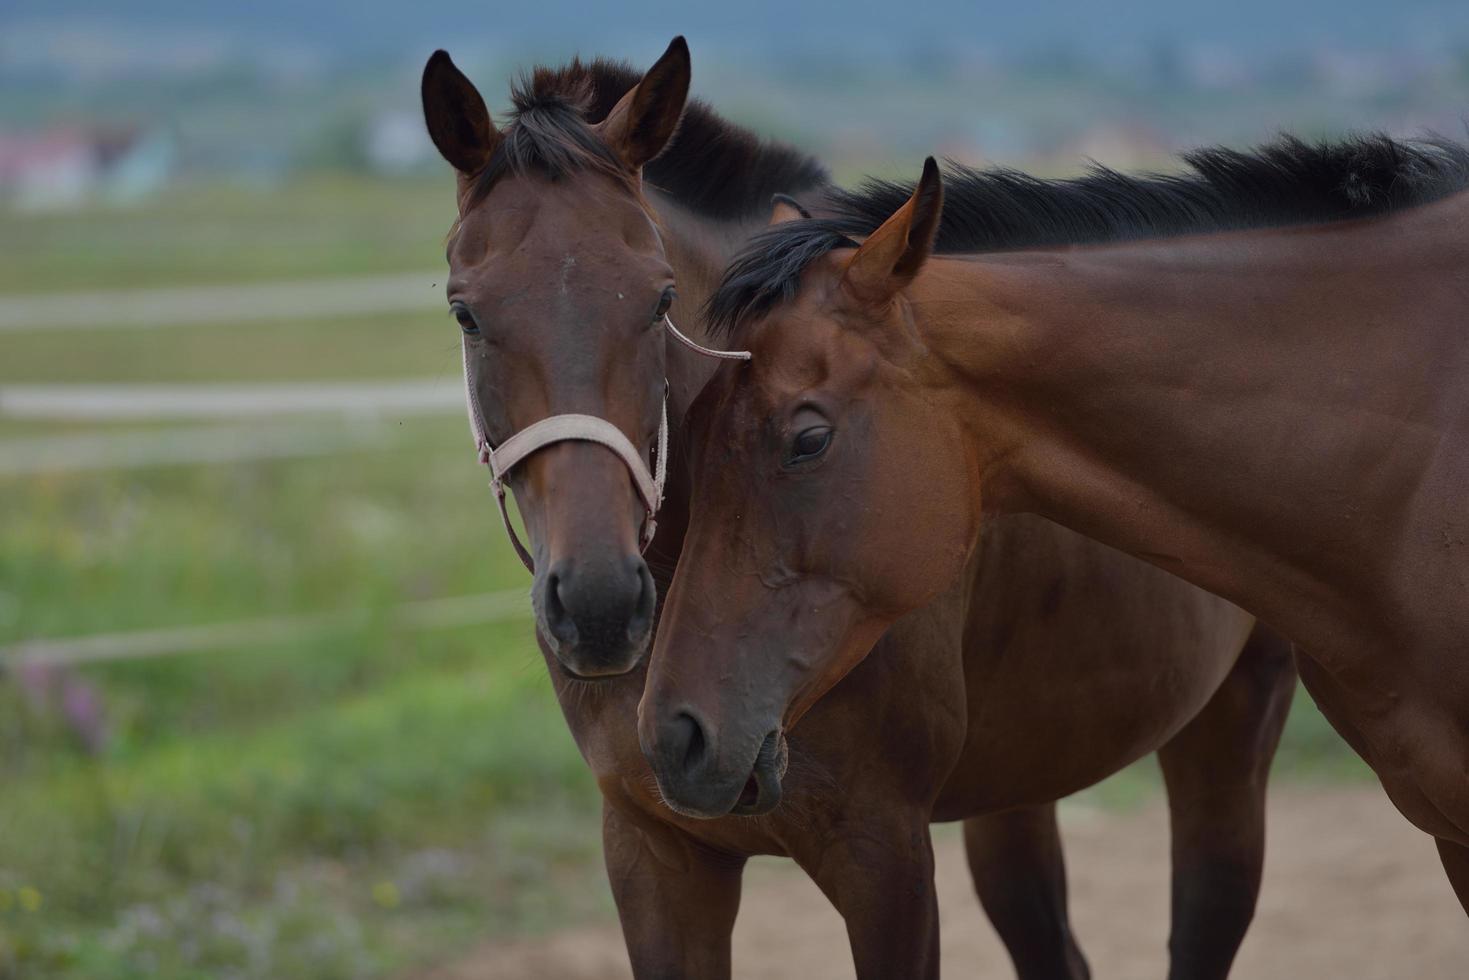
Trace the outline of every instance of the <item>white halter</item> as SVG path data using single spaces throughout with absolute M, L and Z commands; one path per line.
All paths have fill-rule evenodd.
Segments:
M 661 505 L 666 475 L 668 428 L 667 406 L 669 385 L 665 382 L 652 472 L 632 442 L 615 425 L 597 416 L 578 414 L 554 415 L 536 422 L 514 434 L 498 447 L 492 447 L 473 390 L 468 368 L 468 341 L 466 337 L 462 345 L 468 414 L 479 462 L 491 468 L 491 482 L 506 531 L 514 548 L 527 569 L 534 573 L 533 559 L 518 537 L 507 513 L 505 478 L 516 465 L 540 449 L 560 441 L 586 441 L 600 444 L 613 452 L 626 466 L 645 508 L 645 516 L 640 535 L 640 551 L 645 551 L 656 533 L 656 515 Z M 700 354 L 720 359 L 750 360 L 749 351 L 721 351 L 703 347 L 682 333 L 665 314 L 664 324 L 679 343 Z

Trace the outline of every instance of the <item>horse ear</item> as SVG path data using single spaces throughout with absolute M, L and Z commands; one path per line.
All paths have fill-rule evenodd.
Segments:
M 925 159 L 922 175 L 909 199 L 874 232 L 861 245 L 848 263 L 843 276 L 843 285 L 865 301 L 884 302 L 914 278 L 932 250 L 939 226 L 943 200 L 942 179 L 934 157 Z
M 811 214 L 793 198 L 784 194 L 776 193 L 772 198 L 772 213 L 768 225 L 773 226 L 791 221 L 811 218 Z
M 636 171 L 662 151 L 675 132 L 687 101 L 691 75 L 690 55 L 685 39 L 678 35 L 637 85 L 623 96 L 599 127 L 602 136 L 629 168 Z
M 462 175 L 474 175 L 487 163 L 498 141 L 498 137 L 483 99 L 471 82 L 453 63 L 446 51 L 437 50 L 430 56 L 423 73 L 421 91 L 425 120 L 429 135 L 443 157 Z

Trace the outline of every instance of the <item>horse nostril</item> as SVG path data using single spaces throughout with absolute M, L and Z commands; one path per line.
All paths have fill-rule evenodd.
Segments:
M 544 616 L 546 624 L 555 639 L 563 643 L 574 643 L 577 638 L 577 630 L 574 620 L 568 611 L 561 591 L 565 580 L 556 570 L 548 573 L 544 586 Z
M 629 559 L 579 556 L 550 564 L 538 584 L 536 605 L 543 636 L 567 670 L 582 678 L 617 676 L 629 672 L 641 661 L 651 634 L 657 596 L 652 577 L 641 557 L 634 555 Z
M 691 773 L 700 768 L 706 755 L 707 743 L 705 732 L 697 720 L 687 712 L 681 712 L 673 719 L 673 757 L 683 772 Z
M 645 562 L 638 558 L 636 572 L 639 583 L 639 590 L 631 617 L 628 622 L 628 636 L 635 641 L 642 638 L 652 627 L 656 607 L 657 595 L 656 585 Z

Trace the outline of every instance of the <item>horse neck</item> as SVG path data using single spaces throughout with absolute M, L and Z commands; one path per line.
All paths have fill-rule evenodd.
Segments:
M 987 509 L 1033 511 L 1152 562 L 1249 609 L 1300 642 L 1328 647 L 1391 627 L 1400 597 L 1383 588 L 1393 553 L 1384 533 L 1424 515 L 1407 513 L 1427 483 L 1464 479 L 1464 465 L 1446 435 L 1465 421 L 1464 295 L 1452 282 L 1469 261 L 1461 234 L 1469 199 L 1465 195 L 1378 221 L 1225 234 L 1035 253 L 932 260 L 909 294 L 924 342 L 948 369 L 941 382 L 975 442 Z
M 719 347 L 708 335 L 700 313 L 730 257 L 751 234 L 763 227 L 763 222 L 718 220 L 693 212 L 667 196 L 651 190 L 647 195 L 656 211 L 666 254 L 676 276 L 678 299 L 671 314 L 678 328 L 696 342 Z M 671 337 L 666 338 L 665 357 L 668 386 L 669 454 L 675 462 L 683 456 L 684 418 L 690 406 L 721 362 L 690 350 Z M 690 487 L 684 467 L 671 464 L 659 518 L 659 531 L 646 557 L 661 593 L 666 593 L 687 527 Z

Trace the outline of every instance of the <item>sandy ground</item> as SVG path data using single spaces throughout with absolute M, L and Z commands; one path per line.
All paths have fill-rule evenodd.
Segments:
M 1235 978 L 1395 980 L 1460 980 L 1469 976 L 1469 925 L 1439 868 L 1431 840 L 1409 827 L 1374 786 L 1351 789 L 1276 791 L 1271 804 L 1266 875 L 1257 918 L 1236 962 Z M 1063 810 L 1063 830 L 1068 850 L 1074 926 L 1097 978 L 1165 977 L 1168 894 L 1166 810 L 1157 802 L 1135 812 L 1116 813 L 1078 807 Z M 807 879 L 788 862 L 762 861 L 751 864 L 734 941 L 735 977 L 812 980 L 853 976 L 841 920 Z M 538 940 L 485 945 L 461 960 L 420 975 L 416 980 L 625 980 L 630 976 L 619 932 L 614 924 L 571 930 Z M 1014 972 L 970 890 L 959 838 L 949 832 L 937 844 L 944 974 L 951 977 L 1009 978 Z

